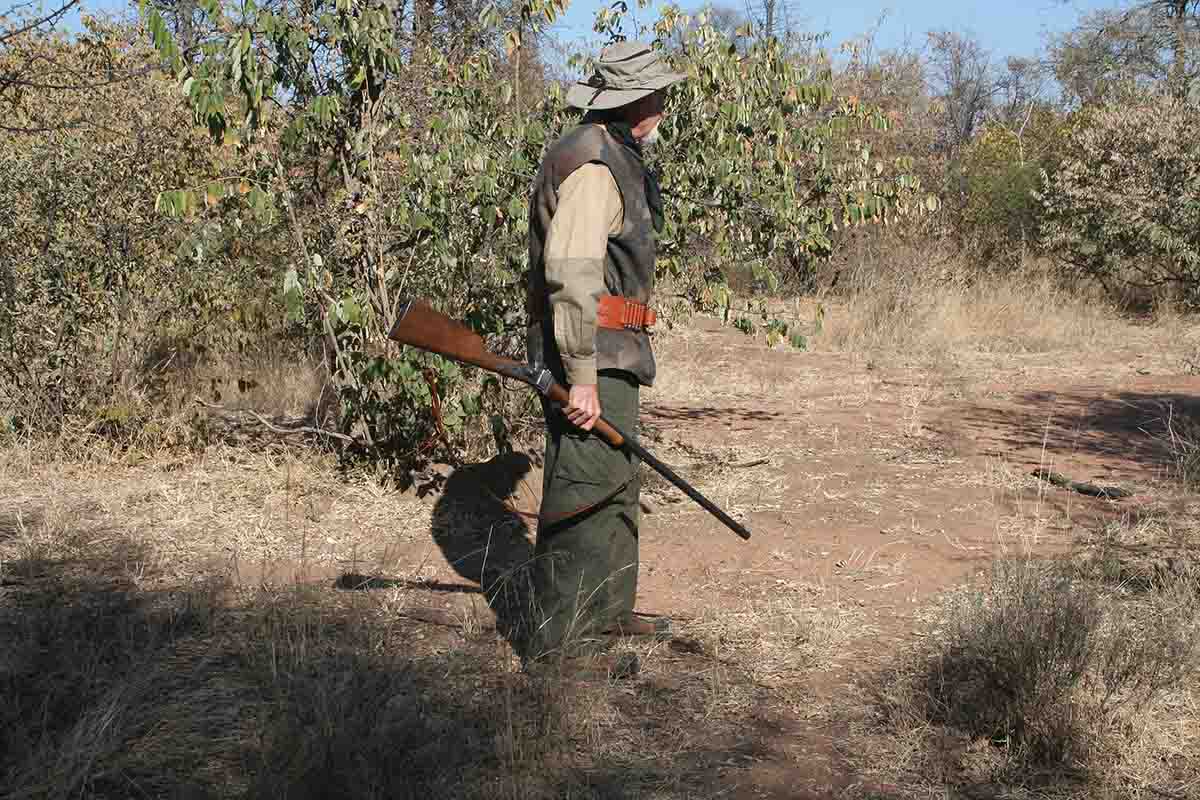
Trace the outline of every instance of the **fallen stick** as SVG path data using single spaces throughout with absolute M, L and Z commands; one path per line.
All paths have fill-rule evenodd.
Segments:
M 239 415 L 248 415 L 269 431 L 278 435 L 285 436 L 308 434 L 329 437 L 352 443 L 356 441 L 352 436 L 311 426 L 302 426 L 286 428 L 277 425 L 251 409 L 233 409 L 209 402 L 197 397 L 194 399 L 197 405 L 207 409 L 218 411 L 228 416 Z
M 1062 475 L 1043 468 L 1035 470 L 1031 473 L 1036 477 L 1057 486 L 1089 496 L 1119 499 L 1132 496 L 1133 492 L 1114 486 L 1102 486 L 1085 482 L 1074 481 Z
M 728 465 L 732 469 L 743 469 L 758 466 L 769 463 L 769 458 L 759 458 L 749 461 Z

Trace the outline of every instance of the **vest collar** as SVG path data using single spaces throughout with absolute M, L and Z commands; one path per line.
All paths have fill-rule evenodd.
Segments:
M 657 176 L 645 163 L 644 152 L 640 142 L 634 137 L 629 123 L 613 114 L 593 111 L 586 114 L 582 120 L 583 124 L 602 124 L 609 134 L 633 154 L 643 169 L 647 204 L 651 213 L 655 233 L 661 233 L 664 227 L 665 219 L 661 192 Z

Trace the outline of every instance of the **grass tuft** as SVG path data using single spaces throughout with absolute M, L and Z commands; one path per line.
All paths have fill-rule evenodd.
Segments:
M 1191 687 L 1200 673 L 1200 572 L 1159 572 L 1137 582 L 1126 579 L 1131 567 L 1119 566 L 1120 553 L 1093 551 L 1073 561 L 1005 560 L 997 562 L 982 584 L 953 593 L 944 607 L 945 619 L 937 639 L 877 687 L 876 722 L 890 735 L 911 743 L 902 770 L 940 782 L 967 782 L 1015 787 L 1036 785 L 1055 796 L 1088 797 L 1117 796 L 1149 785 L 1170 786 L 1200 777 L 1195 763 L 1162 758 L 1174 749 L 1200 756 L 1194 734 L 1181 741 L 1171 732 L 1192 729 L 1199 723 Z

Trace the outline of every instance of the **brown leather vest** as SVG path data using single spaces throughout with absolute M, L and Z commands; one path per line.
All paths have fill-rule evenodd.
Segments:
M 608 239 L 605 261 L 605 282 L 608 292 L 649 305 L 654 286 L 656 245 L 652 218 L 645 194 L 645 166 L 638 156 L 610 135 L 600 123 L 582 123 L 567 133 L 549 148 L 536 178 L 530 200 L 529 257 L 527 310 L 530 316 L 529 357 L 545 363 L 562 381 L 563 373 L 553 334 L 553 323 L 549 314 L 543 255 L 546 239 L 557 204 L 559 186 L 576 169 L 586 163 L 602 163 L 611 171 L 622 198 L 623 222 L 620 232 Z M 656 367 L 648 335 L 643 331 L 596 329 L 597 370 L 616 369 L 629 371 L 643 385 L 653 385 Z

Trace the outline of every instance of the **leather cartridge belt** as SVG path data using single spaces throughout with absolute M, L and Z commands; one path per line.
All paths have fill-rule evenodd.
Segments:
M 597 326 L 609 329 L 641 331 L 653 326 L 656 321 L 656 312 L 646 305 L 617 295 L 604 295 L 599 299 L 597 313 Z
M 648 306 L 620 296 L 607 294 L 600 297 L 597 309 L 597 323 L 598 327 L 616 330 L 629 330 L 638 331 L 647 329 L 656 323 L 656 312 Z M 539 323 L 545 319 L 545 307 L 541 306 L 533 311 L 530 316 L 531 323 Z

